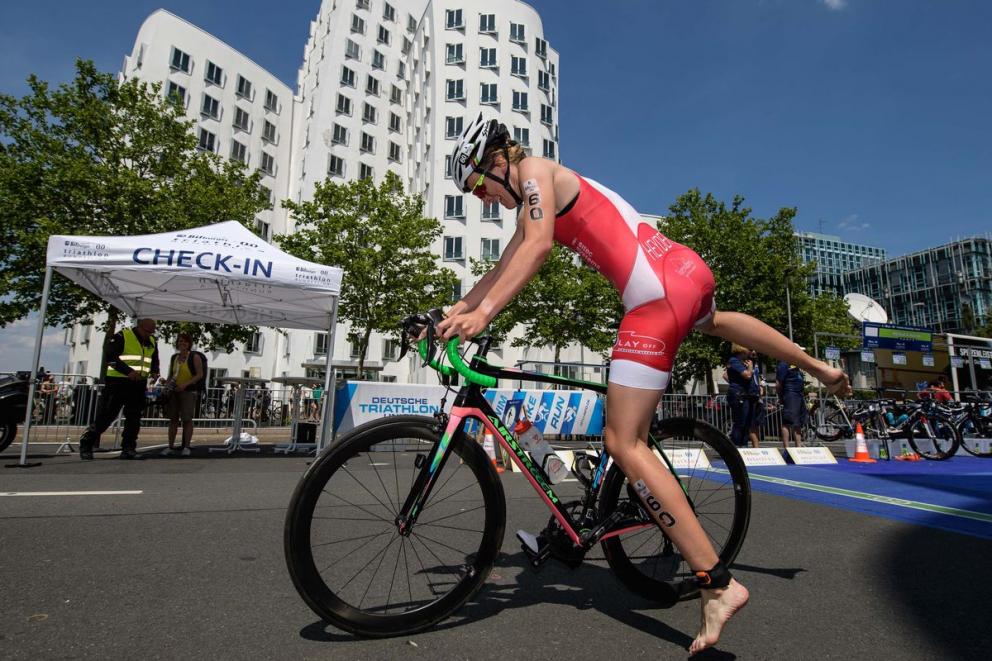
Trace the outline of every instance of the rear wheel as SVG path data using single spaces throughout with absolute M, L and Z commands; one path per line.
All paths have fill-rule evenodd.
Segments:
M 972 455 L 980 457 L 992 457 L 992 417 L 976 418 L 967 417 L 957 426 L 963 448 Z
M 825 442 L 837 441 L 849 432 L 850 426 L 841 408 L 833 400 L 824 400 L 811 407 L 810 414 L 815 426 L 816 437 Z
M 477 592 L 487 578 L 500 549 L 505 525 L 505 505 L 502 486 L 480 446 L 457 434 L 450 446 L 452 452 L 439 470 L 435 486 L 408 536 L 400 535 L 395 520 L 419 473 L 428 469 L 424 460 L 441 436 L 432 418 L 398 416 L 375 421 L 355 429 L 311 465 L 294 492 L 286 519 L 284 538 L 286 561 L 296 589 L 315 613 L 335 626 L 356 634 L 375 637 L 402 635 L 422 631 L 453 613 Z
M 931 416 L 918 418 L 907 427 L 907 440 L 916 453 L 925 458 L 933 460 L 946 460 L 955 454 L 961 441 L 958 431 L 950 421 L 940 417 Z
M 709 424 L 686 418 L 664 419 L 652 433 L 656 452 L 660 449 L 675 466 L 675 472 L 698 519 L 722 561 L 728 565 L 736 558 L 748 529 L 750 510 L 750 486 L 747 472 L 739 453 L 726 436 Z M 611 569 L 628 588 L 644 598 L 665 602 L 670 600 L 673 590 L 682 597 L 695 596 L 698 592 L 694 585 L 693 572 L 677 549 L 656 524 L 603 541 L 601 545 Z M 601 497 L 601 514 L 604 518 L 620 506 L 631 510 L 630 503 L 635 504 L 641 521 L 651 520 L 615 462 L 606 478 Z

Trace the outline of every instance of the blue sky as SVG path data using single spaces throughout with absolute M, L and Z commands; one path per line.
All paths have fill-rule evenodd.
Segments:
M 992 229 L 989 200 L 992 187 L 992 38 L 992 3 L 980 0 L 687 0 L 531 0 L 542 17 L 548 42 L 560 53 L 560 153 L 565 164 L 615 189 L 643 213 L 663 213 L 678 195 L 694 186 L 727 200 L 741 193 L 760 217 L 784 206 L 798 206 L 797 228 L 819 230 L 880 247 L 895 255 Z M 0 92 L 23 95 L 30 72 L 54 83 L 69 78 L 75 56 L 93 59 L 103 70 L 117 71 L 145 17 L 160 5 L 225 40 L 293 86 L 310 21 L 317 12 L 318 0 L 274 3 L 255 0 L 168 1 L 118 0 L 87 2 L 37 0 L 5 4 L 0 14 Z M 0 347 L 0 369 L 6 352 Z

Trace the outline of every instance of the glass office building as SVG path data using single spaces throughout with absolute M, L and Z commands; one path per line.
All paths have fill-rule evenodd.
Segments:
M 816 270 L 810 278 L 810 293 L 815 296 L 825 293 L 831 293 L 842 297 L 846 292 L 844 274 L 848 271 L 859 268 L 867 264 L 885 260 L 885 253 L 883 249 L 842 241 L 841 237 L 810 232 L 796 233 L 799 253 L 803 263 L 816 262 Z

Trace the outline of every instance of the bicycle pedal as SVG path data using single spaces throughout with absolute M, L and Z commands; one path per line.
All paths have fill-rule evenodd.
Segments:
M 540 568 L 550 557 L 550 545 L 540 536 L 536 536 L 524 530 L 518 530 L 516 533 L 517 538 L 521 543 L 521 548 L 528 557 L 531 565 L 535 570 Z

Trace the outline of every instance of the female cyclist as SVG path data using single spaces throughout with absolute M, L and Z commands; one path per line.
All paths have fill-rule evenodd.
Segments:
M 678 346 L 692 328 L 743 345 L 799 366 L 825 383 L 831 392 L 845 392 L 850 388 L 845 373 L 807 355 L 785 337 L 761 321 L 743 314 L 715 310 L 715 283 L 710 270 L 695 252 L 666 238 L 614 192 L 553 161 L 527 155 L 498 120 L 480 116 L 465 128 L 451 157 L 452 176 L 459 190 L 518 211 L 516 231 L 497 264 L 451 309 L 439 327 L 443 337 L 467 339 L 479 334 L 540 269 L 555 240 L 576 252 L 618 288 L 626 311 L 612 353 L 607 402 L 606 447 L 632 484 L 642 480 L 641 498 L 652 495 L 663 504 L 675 522 L 658 520 L 697 576 L 701 589 L 701 627 L 689 650 L 693 654 L 715 644 L 726 621 L 748 602 L 748 590 L 731 576 L 712 546 L 673 476 L 663 468 L 646 444 L 651 419 L 668 382 Z

